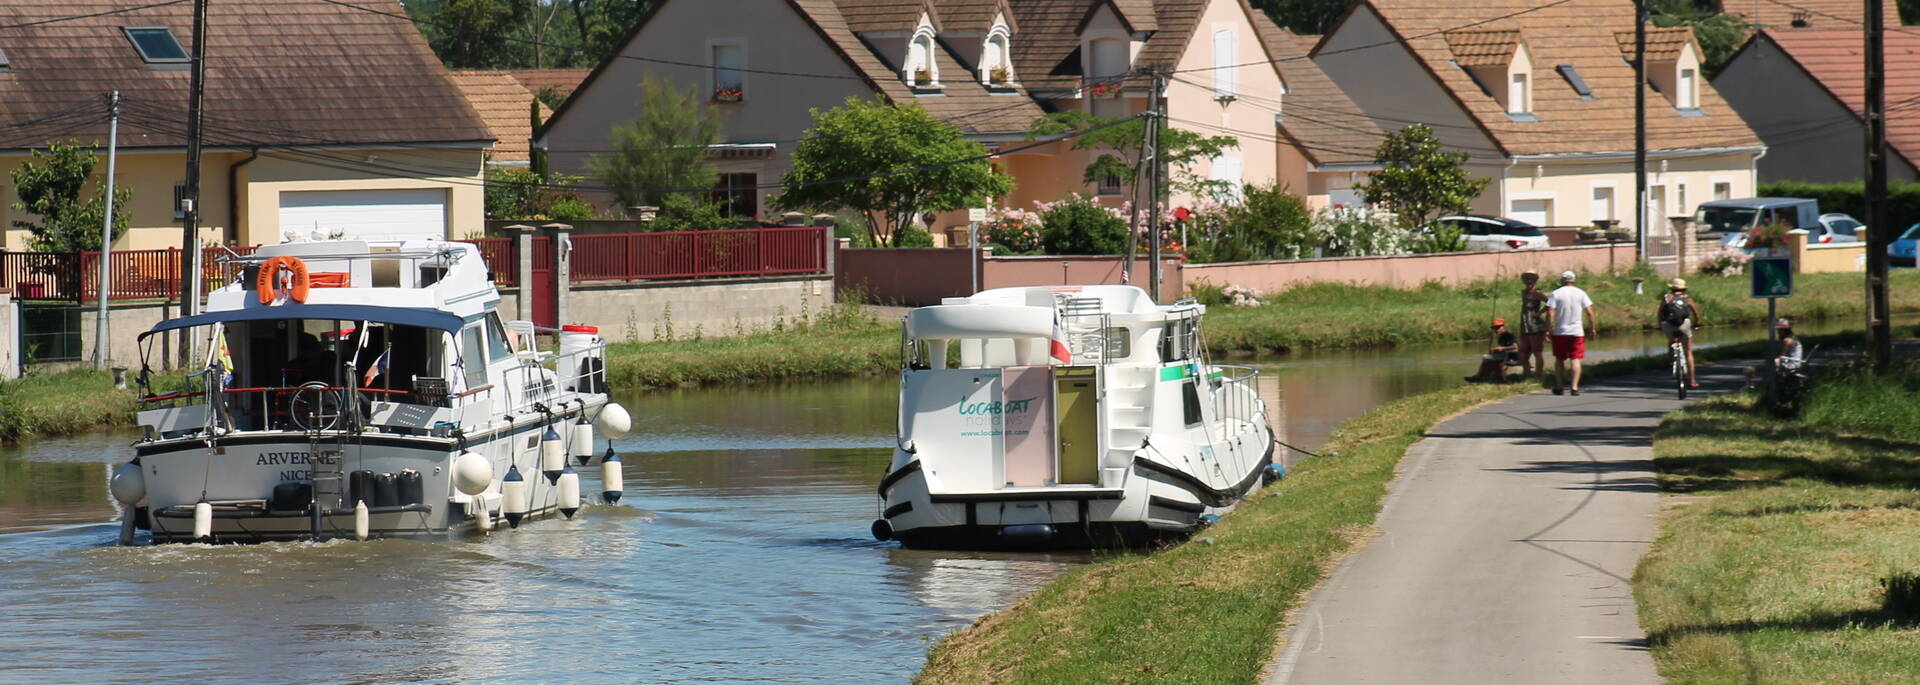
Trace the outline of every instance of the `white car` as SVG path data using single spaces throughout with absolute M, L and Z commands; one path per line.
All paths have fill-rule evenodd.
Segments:
M 1449 224 L 1459 228 L 1466 239 L 1466 250 L 1471 251 L 1492 251 L 1545 248 L 1549 243 L 1548 237 L 1536 226 L 1511 219 L 1474 215 L 1457 215 L 1438 218 L 1434 224 Z

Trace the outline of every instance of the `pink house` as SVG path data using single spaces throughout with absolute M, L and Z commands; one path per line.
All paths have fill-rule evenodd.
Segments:
M 599 66 L 534 136 L 558 172 L 585 174 L 589 158 L 607 152 L 610 129 L 635 117 L 640 80 L 651 74 L 714 93 L 714 106 L 726 109 L 724 143 L 710 152 L 721 173 L 720 194 L 736 214 L 765 217 L 795 143 L 811 124 L 811 110 L 832 108 L 852 95 L 915 103 L 1002 155 L 997 162 L 1016 178 L 1016 189 L 998 204 L 1020 208 L 1078 193 L 1116 204 L 1132 194 L 1126 178 L 1087 184 L 1082 173 L 1092 154 L 1058 143 L 1032 147 L 1026 130 L 1049 111 L 1080 110 L 1107 117 L 1129 116 L 1148 109 L 1149 83 L 1138 71 L 1152 67 L 1172 75 L 1165 90 L 1170 125 L 1239 139 L 1238 146 L 1187 171 L 1203 178 L 1242 183 L 1284 182 L 1321 205 L 1332 203 L 1364 168 L 1377 134 L 1356 143 L 1353 128 L 1374 128 L 1304 54 L 1304 42 L 1282 30 L 1244 0 L 664 0 L 640 20 L 617 53 Z M 934 221 L 935 234 L 966 219 L 957 211 Z M 1298 96 L 1306 107 L 1291 119 L 1283 112 Z

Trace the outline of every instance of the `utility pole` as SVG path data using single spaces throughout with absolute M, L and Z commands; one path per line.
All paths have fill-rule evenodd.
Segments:
M 1149 228 L 1148 232 L 1150 265 L 1150 294 L 1155 303 L 1161 303 L 1162 276 L 1161 249 L 1161 214 L 1160 209 L 1164 178 L 1164 158 L 1159 149 L 1165 117 L 1165 103 L 1162 97 L 1164 84 L 1158 66 L 1150 67 L 1149 116 L 1147 123 L 1148 148 L 1151 156 L 1143 155 L 1142 162 L 1146 167 L 1149 178 L 1149 189 L 1146 206 Z
M 180 315 L 184 317 L 199 313 L 201 249 L 198 240 L 203 95 L 204 91 L 207 0 L 194 0 L 191 65 L 188 105 L 186 178 L 181 209 L 184 215 L 183 229 Z M 191 363 L 193 338 L 188 328 L 180 330 L 180 364 L 184 369 Z
M 94 368 L 106 369 L 110 347 L 108 336 L 110 331 L 108 298 L 111 290 L 111 245 L 113 238 L 114 201 L 117 155 L 117 136 L 119 92 L 114 90 L 108 95 L 107 107 L 109 122 L 109 145 L 103 195 L 105 210 L 102 232 L 102 244 L 99 255 L 98 291 L 95 333 Z
M 1649 228 L 1648 215 L 1646 105 L 1646 28 L 1648 16 L 1646 0 L 1635 0 L 1635 54 L 1634 58 L 1635 88 L 1635 175 L 1636 261 L 1644 263 L 1648 257 L 1647 253 Z
M 1866 263 L 1868 354 L 1875 369 L 1881 371 L 1888 369 L 1891 357 L 1890 305 L 1888 299 L 1888 240 L 1891 235 L 1887 199 L 1884 45 L 1884 0 L 1865 0 L 1865 121 L 1867 128 L 1865 194 L 1867 233 Z

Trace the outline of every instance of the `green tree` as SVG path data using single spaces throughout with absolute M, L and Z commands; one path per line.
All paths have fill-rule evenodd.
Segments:
M 1252 4 L 1258 9 L 1265 11 L 1277 24 L 1296 33 L 1308 36 L 1316 36 L 1326 33 L 1352 2 L 1348 0 L 1253 0 Z
M 708 157 L 709 148 L 720 141 L 721 112 L 704 104 L 696 88 L 682 89 L 649 74 L 643 81 L 639 119 L 615 127 L 610 140 L 614 151 L 610 157 L 594 156 L 587 164 L 593 175 L 610 188 L 621 207 L 644 205 L 665 207 L 667 195 L 683 195 L 678 204 L 689 206 L 710 201 L 709 191 L 718 177 Z
M 45 252 L 99 251 L 101 244 L 101 232 L 106 210 L 101 196 L 83 197 L 86 186 L 98 162 L 98 146 L 68 141 L 52 143 L 46 151 L 33 150 L 30 158 L 11 171 L 11 176 L 19 201 L 11 204 L 12 210 L 38 216 L 38 221 L 13 220 L 12 225 L 31 232 L 30 247 Z M 131 190 L 121 185 L 115 189 L 114 233 L 123 234 L 128 224 L 127 206 L 131 199 Z
M 1469 157 L 1465 152 L 1446 152 L 1427 125 L 1414 124 L 1388 135 L 1377 148 L 1375 160 L 1382 167 L 1369 182 L 1357 187 L 1368 203 L 1393 212 L 1397 223 L 1406 230 L 1417 231 L 1442 214 L 1465 212 L 1490 179 L 1472 179 L 1462 165 Z
M 1012 178 L 990 165 L 984 145 L 966 139 L 960 130 L 927 114 L 916 104 L 892 104 L 849 97 L 845 104 L 828 111 L 813 110 L 814 125 L 795 146 L 791 169 L 783 178 L 783 189 L 777 203 L 782 209 L 855 211 L 866 217 L 873 244 L 897 247 L 900 234 L 922 213 L 984 206 L 990 198 L 1005 196 L 1013 187 Z
M 536 68 L 593 67 L 614 53 L 638 20 L 661 0 L 407 0 L 404 6 L 443 63 L 452 68 Z
M 1704 76 L 1710 79 L 1718 73 L 1753 33 L 1754 27 L 1731 15 L 1719 13 L 1714 0 L 1651 0 L 1647 3 L 1651 25 L 1659 27 L 1691 27 L 1702 49 L 1701 59 Z
M 538 221 L 581 221 L 595 219 L 599 212 L 572 188 L 582 178 L 563 174 L 555 174 L 551 181 L 543 182 L 537 174 L 529 169 L 488 169 L 485 179 L 484 194 L 487 219 L 493 220 Z
M 417 24 L 435 53 L 449 68 L 496 68 L 527 65 L 531 52 L 525 42 L 502 39 L 507 36 L 522 37 L 533 4 L 522 0 L 430 0 L 407 3 L 423 23 Z
M 1041 213 L 1041 244 L 1046 254 L 1061 255 L 1113 255 L 1125 253 L 1128 230 L 1127 222 L 1108 209 L 1076 194 L 1067 199 L 1053 204 Z
M 1242 202 L 1221 207 L 1214 217 L 1203 217 L 1188 249 L 1193 260 L 1201 263 L 1299 258 L 1310 256 L 1316 241 L 1312 228 L 1313 216 L 1302 198 L 1289 192 L 1283 184 L 1277 182 L 1264 186 L 1247 184 Z
M 1124 119 L 1103 118 L 1078 110 L 1066 110 L 1045 115 L 1029 126 L 1028 139 L 1081 132 L 1072 142 L 1072 150 L 1101 150 L 1083 170 L 1083 181 L 1091 185 L 1106 177 L 1120 178 L 1129 183 L 1138 176 L 1140 155 L 1146 129 L 1146 119 L 1137 117 Z M 1161 136 L 1161 155 L 1168 168 L 1168 182 L 1162 193 L 1162 201 L 1175 192 L 1201 192 L 1216 182 L 1198 177 L 1190 171 L 1195 162 L 1216 157 L 1237 146 L 1237 139 L 1231 136 L 1207 136 L 1188 130 L 1170 127 L 1163 130 Z

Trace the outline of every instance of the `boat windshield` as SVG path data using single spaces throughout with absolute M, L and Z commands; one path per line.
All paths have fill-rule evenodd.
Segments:
M 225 369 L 220 385 L 222 408 L 237 430 L 287 429 L 294 397 L 302 386 L 317 385 L 335 401 L 347 396 L 346 388 L 356 388 L 366 402 L 375 399 L 426 405 L 444 405 L 459 388 L 450 386 L 445 374 L 447 334 L 434 328 L 330 319 L 279 319 L 230 322 L 219 328 L 210 359 Z

